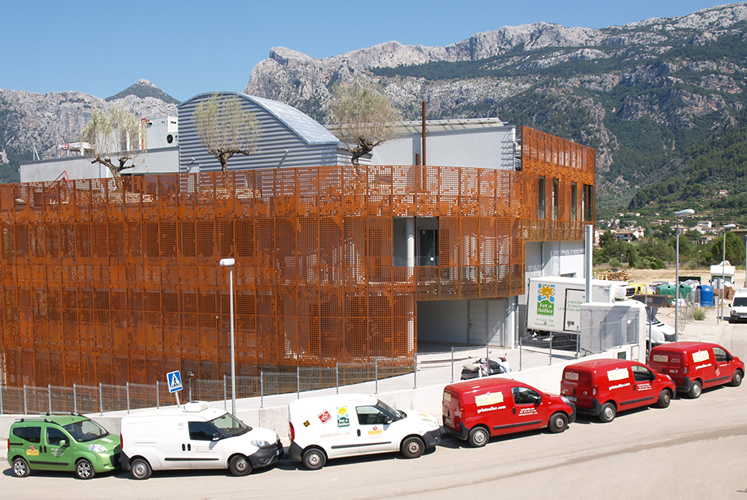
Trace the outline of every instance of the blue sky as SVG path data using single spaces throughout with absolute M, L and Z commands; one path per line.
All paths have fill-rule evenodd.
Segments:
M 563 25 L 597 28 L 628 23 L 654 17 L 674 17 L 722 4 L 712 0 L 636 0 L 618 1 L 580 0 L 569 2 L 555 0 L 511 1 L 502 0 L 459 2 L 443 0 L 415 1 L 290 1 L 282 0 L 252 1 L 132 0 L 125 2 L 99 1 L 20 1 L 3 0 L 0 4 L 2 43 L 0 51 L 0 88 L 42 93 L 75 90 L 105 98 L 120 92 L 141 78 L 149 80 L 176 99 L 185 100 L 199 93 L 220 90 L 243 91 L 255 65 L 267 57 L 272 46 L 284 46 L 317 58 L 323 58 L 393 40 L 406 44 L 441 46 L 457 42 L 477 33 L 517 25 L 544 21 Z

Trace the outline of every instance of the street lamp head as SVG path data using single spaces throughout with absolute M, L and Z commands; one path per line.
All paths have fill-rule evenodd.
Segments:
M 231 258 L 223 258 L 225 259 L 221 259 L 219 263 L 221 266 L 230 267 L 235 265 L 235 259 Z
M 724 230 L 732 229 L 736 227 L 736 225 L 734 224 L 727 224 L 723 226 L 722 226 Z
M 685 209 L 678 211 L 674 212 L 675 217 L 682 217 L 694 215 L 695 211 L 692 209 Z

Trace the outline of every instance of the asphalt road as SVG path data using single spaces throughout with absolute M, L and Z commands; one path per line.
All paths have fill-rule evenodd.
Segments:
M 307 471 L 284 459 L 272 469 L 237 478 L 223 471 L 205 472 L 185 471 L 165 474 L 156 472 L 150 480 L 136 481 L 121 473 L 99 476 L 89 481 L 76 480 L 68 473 L 36 473 L 27 478 L 14 478 L 7 466 L 0 476 L 0 495 L 4 498 L 34 499 L 41 498 L 119 499 L 156 498 L 168 499 L 293 498 L 379 499 L 384 498 L 413 499 L 456 498 L 587 498 L 593 495 L 607 498 L 738 498 L 747 500 L 747 386 L 746 382 L 740 388 L 724 387 L 708 390 L 697 400 L 676 398 L 667 409 L 649 408 L 619 414 L 612 423 L 606 424 L 582 417 L 563 434 L 553 435 L 546 432 L 531 432 L 491 440 L 484 448 L 472 449 L 467 444 L 448 438 L 435 450 L 418 459 L 406 460 L 397 454 L 331 461 L 320 471 Z M 747 360 L 747 325 L 730 325 L 732 352 Z M 0 452 L 5 456 L 4 442 Z

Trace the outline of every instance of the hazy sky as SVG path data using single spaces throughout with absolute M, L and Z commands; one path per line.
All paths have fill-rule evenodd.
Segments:
M 1 0 L 0 88 L 42 93 L 75 90 L 105 98 L 120 92 L 141 78 L 149 80 L 176 99 L 185 100 L 199 93 L 223 90 L 243 91 L 256 64 L 266 58 L 271 47 L 284 46 L 317 58 L 328 57 L 394 40 L 407 44 L 443 46 L 465 39 L 476 33 L 512 26 L 544 21 L 563 25 L 597 28 L 628 23 L 654 17 L 674 17 L 721 4 L 712 0 L 579 0 L 572 2 L 554 0 L 504 1 L 500 0 L 459 2 L 438 0 L 312 1 L 269 0 L 262 2 L 251 1 L 131 0 L 124 2 L 102 1 L 21 1 Z

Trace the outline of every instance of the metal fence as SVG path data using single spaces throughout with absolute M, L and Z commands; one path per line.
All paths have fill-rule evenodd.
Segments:
M 166 381 L 150 385 L 129 383 L 124 386 L 101 384 L 94 386 L 75 385 L 71 388 L 55 386 L 40 387 L 28 386 L 18 387 L 0 386 L 0 414 L 36 414 L 61 412 L 94 413 L 172 406 L 176 404 L 176 398 L 170 395 Z M 414 375 L 413 387 L 417 384 L 415 365 L 403 366 L 395 360 L 376 360 L 372 363 L 338 363 L 336 367 L 297 367 L 296 371 L 278 372 L 260 372 L 260 376 L 236 376 L 236 398 L 260 397 L 261 406 L 264 406 L 264 396 L 302 392 L 324 389 L 365 382 L 374 382 L 377 393 L 379 380 L 410 373 Z M 187 400 L 224 401 L 224 409 L 231 394 L 231 377 L 226 376 L 218 380 L 186 379 L 182 397 Z

